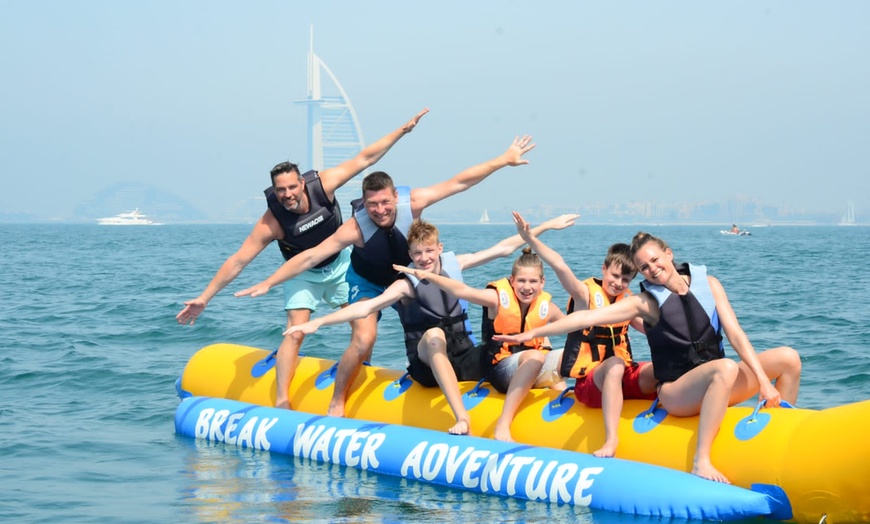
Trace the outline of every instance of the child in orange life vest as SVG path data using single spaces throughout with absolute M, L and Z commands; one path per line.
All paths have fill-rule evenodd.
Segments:
M 543 291 L 544 279 L 542 262 L 529 248 L 525 248 L 522 255 L 514 262 L 511 276 L 489 284 L 483 289 L 472 288 L 464 283 L 425 271 L 413 270 L 396 266 L 397 270 L 409 272 L 420 279 L 424 279 L 467 301 L 483 306 L 483 332 L 484 344 L 481 349 L 489 351 L 487 378 L 496 389 L 506 394 L 502 412 L 496 423 L 494 438 L 503 441 L 513 441 L 510 427 L 521 402 L 533 385 L 549 376 L 558 369 L 558 358 L 547 357 L 550 349 L 547 338 L 535 339 L 524 344 L 505 344 L 493 342 L 491 337 L 498 333 L 519 333 L 565 317 L 560 308 L 550 303 L 550 294 Z
M 577 399 L 590 407 L 602 407 L 605 430 L 604 444 L 592 454 L 598 457 L 613 457 L 618 443 L 617 429 L 624 398 L 653 400 L 656 395 L 656 381 L 651 363 L 633 361 L 628 334 L 629 324 L 643 333 L 643 320 L 636 318 L 622 323 L 579 330 L 568 334 L 564 350 L 558 350 L 551 353 L 563 353 L 560 369 L 562 375 L 577 378 L 574 392 Z M 628 287 L 637 272 L 631 257 L 630 246 L 623 243 L 613 244 L 608 250 L 602 269 L 602 277 L 579 280 L 558 253 L 539 240 L 519 213 L 514 212 L 514 218 L 519 234 L 554 271 L 570 297 L 567 312 L 605 307 L 632 294 Z

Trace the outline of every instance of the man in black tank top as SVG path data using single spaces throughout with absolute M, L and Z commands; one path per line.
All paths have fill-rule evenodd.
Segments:
M 506 152 L 492 159 L 464 170 L 450 179 L 425 188 L 397 189 L 389 175 L 382 172 L 373 173 L 364 178 L 362 199 L 357 202 L 356 211 L 334 234 L 319 245 L 289 260 L 271 276 L 262 282 L 236 294 L 255 296 L 263 295 L 273 286 L 296 277 L 325 259 L 350 246 L 357 253 L 361 275 L 349 269 L 346 275 L 350 286 L 349 303 L 372 298 L 382 292 L 391 283 L 383 280 L 372 282 L 370 275 L 382 276 L 395 263 L 406 265 L 409 259 L 401 247 L 406 232 L 397 225 L 420 217 L 425 208 L 477 184 L 502 167 L 528 164 L 523 155 L 535 147 L 529 135 L 515 138 Z M 332 399 L 327 414 L 331 416 L 343 416 L 347 392 L 363 361 L 370 359 L 377 333 L 378 313 L 352 321 L 352 340 L 339 362 Z M 384 246 L 388 246 L 390 257 L 374 256 Z
M 273 241 L 278 241 L 283 255 L 290 260 L 306 249 L 319 243 L 337 230 L 342 223 L 339 206 L 335 199 L 335 191 L 355 176 L 381 159 L 400 138 L 412 131 L 429 109 L 424 109 L 402 126 L 364 149 L 354 158 L 335 167 L 324 169 L 319 173 L 311 171 L 302 175 L 295 164 L 283 162 L 275 166 L 270 172 L 272 184 L 266 191 L 268 207 L 240 248 L 224 262 L 204 291 L 196 298 L 185 302 L 185 308 L 175 317 L 179 323 L 192 325 L 213 297 L 237 277 L 247 265 Z M 349 263 L 349 253 L 343 252 L 304 273 L 302 278 L 285 287 L 285 305 L 288 327 L 307 321 L 321 299 L 335 307 L 346 305 L 347 287 L 344 274 Z M 284 338 L 279 348 L 276 367 L 277 381 L 276 407 L 289 408 L 288 388 L 295 370 L 302 336 Z

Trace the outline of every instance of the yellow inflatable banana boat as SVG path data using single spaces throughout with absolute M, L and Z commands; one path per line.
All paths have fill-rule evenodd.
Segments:
M 748 488 L 762 484 L 784 492 L 792 507 L 794 522 L 838 524 L 870 521 L 870 446 L 866 441 L 870 428 L 870 400 L 822 410 L 729 408 L 711 452 L 714 463 L 736 485 Z M 265 406 L 273 405 L 275 391 L 274 354 L 261 349 L 231 344 L 214 344 L 201 349 L 189 361 L 178 384 L 179 394 L 230 399 Z M 453 416 L 439 388 L 424 388 L 410 379 L 401 371 L 365 366 L 353 383 L 346 407 L 346 417 L 444 431 L 453 424 Z M 525 399 L 512 425 L 512 435 L 520 443 L 588 453 L 603 445 L 604 432 L 601 411 L 577 403 L 570 391 L 534 390 Z M 618 457 L 690 472 L 696 440 L 697 417 L 677 418 L 645 401 L 626 401 L 619 425 Z M 293 410 L 315 414 L 325 414 L 331 395 L 336 362 L 312 357 L 302 357 L 289 390 Z M 503 396 L 486 384 L 468 383 L 459 383 L 475 436 L 491 437 L 503 404 Z

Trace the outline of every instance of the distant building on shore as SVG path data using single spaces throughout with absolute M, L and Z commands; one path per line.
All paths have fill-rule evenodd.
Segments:
M 357 115 L 346 93 L 336 77 L 321 58 L 314 53 L 312 27 L 310 35 L 310 44 L 308 56 L 308 72 L 307 97 L 294 103 L 305 105 L 307 109 L 308 148 L 307 157 L 307 164 L 301 168 L 320 170 L 330 167 L 334 167 L 355 156 L 366 146 Z M 336 198 L 340 204 L 345 219 L 351 215 L 350 201 L 361 196 L 361 177 L 355 177 L 336 191 Z M 326 73 L 328 81 L 321 74 Z

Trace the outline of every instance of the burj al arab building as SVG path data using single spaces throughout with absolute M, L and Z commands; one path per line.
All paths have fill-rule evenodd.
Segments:
M 366 146 L 356 113 L 347 95 L 335 76 L 320 57 L 314 53 L 312 27 L 308 55 L 307 98 L 293 102 L 307 106 L 307 134 L 308 146 L 306 166 L 319 171 L 328 167 L 334 167 L 358 154 Z M 345 220 L 351 216 L 350 200 L 361 197 L 361 182 L 366 173 L 362 173 L 347 183 L 336 191 L 336 198 L 340 204 Z

